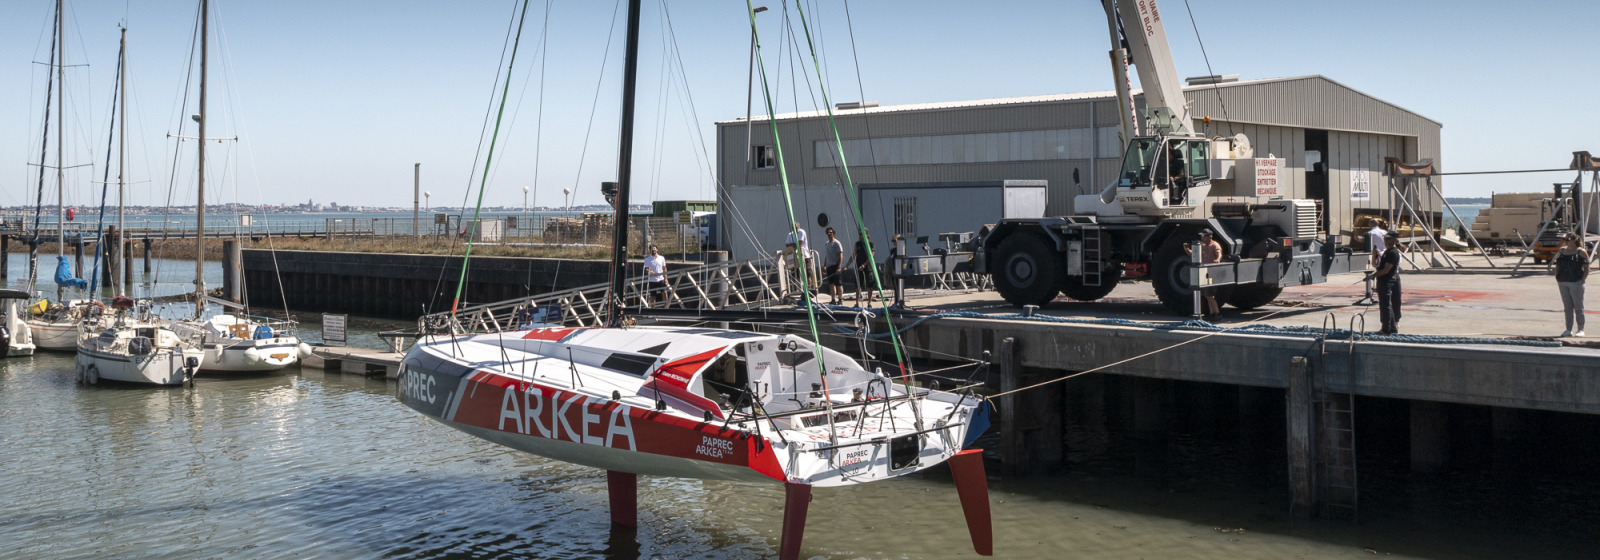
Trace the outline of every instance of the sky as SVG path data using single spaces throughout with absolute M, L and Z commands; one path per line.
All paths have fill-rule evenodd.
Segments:
M 213 0 L 207 137 L 226 139 L 208 144 L 207 202 L 411 205 L 415 163 L 432 207 L 472 204 L 480 184 L 484 149 L 501 94 L 496 84 L 518 0 L 413 1 L 295 0 Z M 1600 151 L 1600 118 L 1593 110 L 1600 86 L 1591 58 L 1600 42 L 1586 32 L 1584 1 L 1271 2 L 1252 0 L 1187 0 L 1161 0 L 1179 76 L 1237 73 L 1248 79 L 1320 74 L 1443 123 L 1443 170 L 1454 171 L 1566 168 L 1573 150 Z M 1097 1 L 996 1 L 808 0 L 807 9 L 832 101 L 875 100 L 885 105 L 1106 90 L 1111 86 L 1105 18 Z M 560 207 L 566 187 L 574 205 L 601 203 L 598 183 L 615 179 L 625 7 L 615 1 L 531 0 L 521 33 L 484 196 L 485 206 L 524 204 Z M 127 169 L 130 205 L 194 204 L 194 144 L 168 135 L 192 135 L 196 76 L 190 76 L 197 1 L 66 1 L 66 200 L 70 206 L 96 203 L 105 171 L 120 23 L 128 27 L 129 104 Z M 713 122 L 744 116 L 750 29 L 746 3 L 727 0 L 644 0 L 633 170 L 635 200 L 715 198 Z M 40 134 L 55 3 L 48 0 L 0 1 L 0 206 L 33 204 L 38 188 Z M 801 29 L 792 1 L 766 0 L 770 10 L 756 16 L 779 113 L 820 107 L 801 35 L 799 56 L 784 28 Z M 1544 190 L 1574 174 L 1560 173 L 1450 177 L 1444 181 L 1449 197 Z

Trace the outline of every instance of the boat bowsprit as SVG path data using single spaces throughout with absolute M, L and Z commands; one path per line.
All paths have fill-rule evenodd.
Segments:
M 557 460 L 628 473 L 674 477 L 783 482 L 816 486 L 843 486 L 902 476 L 940 464 L 963 449 L 973 425 L 987 425 L 986 410 L 975 396 L 900 385 L 883 373 L 867 371 L 850 357 L 795 336 L 699 328 L 639 327 L 631 328 L 547 328 L 491 334 L 426 337 L 404 359 L 397 396 L 404 404 L 452 427 L 507 446 Z

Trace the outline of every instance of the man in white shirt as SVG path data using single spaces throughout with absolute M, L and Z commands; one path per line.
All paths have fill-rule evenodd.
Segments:
M 795 245 L 797 250 L 805 252 L 805 256 L 809 257 L 808 237 L 805 229 L 796 222 L 794 224 L 794 230 L 787 235 L 785 245 Z
M 1373 260 L 1377 261 L 1386 250 L 1386 237 L 1388 233 L 1383 227 L 1384 223 L 1383 219 L 1375 219 L 1374 224 L 1368 232 Z
M 646 304 L 658 301 L 665 301 L 667 286 L 665 277 L 666 263 L 664 257 L 660 255 L 657 246 L 651 245 L 648 250 L 649 254 L 644 261 L 644 269 L 647 275 L 646 282 Z
M 811 262 L 812 256 L 809 250 L 808 239 L 806 231 L 798 222 L 793 222 L 794 229 L 786 236 L 785 245 L 793 247 L 798 257 L 794 260 L 794 266 L 806 265 L 806 278 L 809 289 L 814 289 L 818 283 L 814 273 L 817 269 L 815 263 Z

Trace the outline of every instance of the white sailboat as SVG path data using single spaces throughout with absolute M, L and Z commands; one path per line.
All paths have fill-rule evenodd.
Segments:
M 559 461 L 608 470 L 612 521 L 620 525 L 635 526 L 637 475 L 784 483 L 786 503 L 781 559 L 797 558 L 812 486 L 846 486 L 893 479 L 949 462 L 954 469 L 976 548 L 985 553 L 991 546 L 981 455 L 964 448 L 988 426 L 987 409 L 977 396 L 913 386 L 902 371 L 900 379 L 864 368 L 852 358 L 800 336 L 707 328 L 634 326 L 620 314 L 624 295 L 634 96 L 640 0 L 630 0 L 617 186 L 612 206 L 617 211 L 606 327 L 546 328 L 468 333 L 452 315 L 425 317 L 423 329 L 443 323 L 445 332 L 424 333 L 402 361 L 396 399 L 439 423 L 492 442 Z
M 95 312 L 81 321 L 81 335 L 75 339 L 77 380 L 81 383 L 96 384 L 102 380 L 163 385 L 179 385 L 191 381 L 204 359 L 203 352 L 185 341 L 152 312 L 149 301 L 135 301 L 122 295 L 122 285 L 117 281 L 116 296 L 108 316 L 99 308 L 90 308 Z M 123 27 L 118 71 L 123 109 L 119 128 L 125 130 L 126 116 L 126 28 Z M 120 154 L 118 170 L 119 200 L 119 232 L 121 224 L 121 200 L 126 184 L 123 162 L 126 158 L 126 138 L 119 135 Z
M 4 357 L 32 356 L 36 349 L 31 336 L 31 330 L 23 318 L 24 309 L 31 294 L 20 290 L 0 289 L 0 304 L 4 310 L 3 324 L 0 324 L 0 347 L 4 348 Z
M 24 322 L 29 329 L 34 343 L 40 350 L 71 351 L 75 349 L 80 323 L 90 313 L 93 302 L 86 300 L 65 300 L 65 290 L 69 287 L 83 288 L 83 280 L 73 277 L 65 252 L 66 242 L 66 225 L 64 200 L 65 188 L 64 136 L 65 132 L 64 119 L 65 94 L 64 89 L 64 63 L 65 33 L 63 0 L 57 0 L 52 62 L 56 73 L 55 89 L 56 95 L 57 160 L 55 165 L 57 182 L 57 236 L 58 260 L 54 277 L 58 287 L 55 301 L 42 299 L 28 306 Z M 34 293 L 37 279 L 37 253 L 38 237 L 35 231 L 30 247 L 28 294 Z M 41 191 L 43 187 L 44 153 L 40 153 Z
M 310 350 L 299 341 L 296 322 L 261 318 L 224 312 L 208 317 L 204 315 L 207 301 L 220 304 L 225 308 L 239 304 L 209 298 L 206 293 L 203 267 L 205 256 L 205 170 L 207 110 L 208 1 L 201 0 L 200 78 L 198 112 L 195 119 L 198 124 L 198 172 L 196 229 L 197 233 L 196 276 L 196 304 L 194 316 L 171 322 L 173 331 L 202 348 L 206 357 L 200 370 L 209 373 L 255 373 L 276 371 L 295 364 Z

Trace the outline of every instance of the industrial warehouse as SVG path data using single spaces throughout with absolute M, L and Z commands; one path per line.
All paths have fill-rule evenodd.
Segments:
M 1073 215 L 1073 196 L 1096 193 L 1116 179 L 1123 151 L 1117 95 L 1111 91 L 899 105 L 841 103 L 835 113 L 852 180 L 857 184 L 903 184 L 1044 179 L 1049 187 L 1045 216 Z M 1245 135 L 1258 157 L 1280 157 L 1286 162 L 1275 195 L 1256 197 L 1254 192 L 1212 192 L 1203 209 L 1216 201 L 1254 201 L 1271 198 L 1316 200 L 1323 207 L 1325 231 L 1351 233 L 1358 215 L 1386 212 L 1394 204 L 1384 173 L 1385 157 L 1407 162 L 1429 160 L 1441 168 L 1440 123 L 1323 76 L 1242 80 L 1230 75 L 1190 78 L 1183 90 L 1199 133 L 1214 136 Z M 780 249 L 788 227 L 770 126 L 764 115 L 717 122 L 718 173 L 721 178 L 725 244 L 737 258 Z M 848 215 L 842 168 L 837 166 L 832 132 L 825 111 L 779 114 L 777 120 L 797 213 L 812 218 L 802 225 L 818 240 L 823 228 L 815 217 Z M 1001 215 L 969 216 L 959 221 L 912 220 L 893 220 L 889 208 L 877 208 L 884 216 L 871 216 L 873 208 L 864 206 L 864 220 L 916 228 L 886 232 L 910 238 L 976 230 Z M 1438 196 L 1418 196 L 1412 201 L 1419 211 L 1436 219 L 1441 211 Z M 922 205 L 959 204 L 946 189 Z M 854 228 L 837 228 L 846 247 L 855 241 Z M 1134 102 L 1142 109 L 1145 97 L 1135 88 Z

